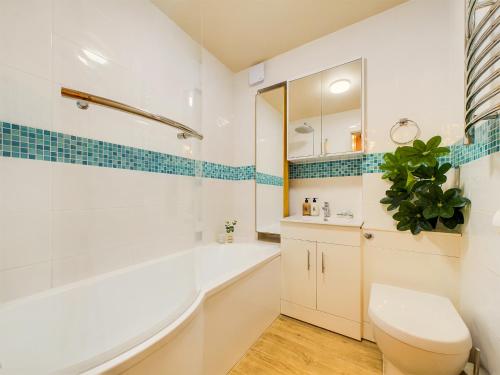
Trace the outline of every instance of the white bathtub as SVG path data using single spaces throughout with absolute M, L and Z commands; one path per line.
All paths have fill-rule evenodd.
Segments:
M 279 250 L 275 245 L 245 244 L 204 246 L 56 289 L 5 304 L 0 307 L 0 374 L 60 374 L 141 373 L 216 374 L 227 371 L 261 332 L 279 313 Z M 250 324 L 241 331 L 248 330 L 247 337 L 234 336 L 233 340 L 221 340 L 219 333 L 232 324 L 239 326 L 243 322 Z M 220 350 L 228 351 L 222 359 L 217 357 Z

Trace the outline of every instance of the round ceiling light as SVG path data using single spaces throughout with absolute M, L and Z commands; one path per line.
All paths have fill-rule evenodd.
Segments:
M 341 79 L 331 83 L 329 86 L 329 89 L 331 93 L 338 94 L 346 92 L 350 88 L 351 84 L 350 80 L 345 79 Z

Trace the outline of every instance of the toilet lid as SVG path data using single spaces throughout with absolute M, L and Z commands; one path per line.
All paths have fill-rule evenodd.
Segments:
M 442 354 L 456 354 L 468 351 L 472 345 L 470 334 L 468 329 L 449 299 L 436 295 L 380 284 L 372 284 L 369 308 L 369 315 L 372 322 L 379 328 L 391 336 L 409 345 L 425 350 Z

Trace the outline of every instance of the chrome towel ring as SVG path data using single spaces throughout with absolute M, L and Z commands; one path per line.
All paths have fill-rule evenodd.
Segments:
M 407 118 L 401 118 L 391 127 L 390 132 L 390 138 L 395 144 L 402 145 L 407 144 L 415 140 L 419 137 L 420 133 L 420 129 L 417 123 Z M 408 137 L 408 139 L 401 140 L 397 140 L 395 137 L 397 130 L 404 127 L 404 128 L 408 128 L 410 127 L 414 128 L 414 133 Z

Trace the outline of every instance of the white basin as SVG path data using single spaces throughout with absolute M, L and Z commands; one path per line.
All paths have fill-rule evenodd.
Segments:
M 331 216 L 325 221 L 323 216 L 306 216 L 294 215 L 282 219 L 281 222 L 285 222 L 302 223 L 308 224 L 331 225 L 338 226 L 361 227 L 363 223 L 363 219 L 355 217 L 353 218 L 347 217 L 343 217 Z

